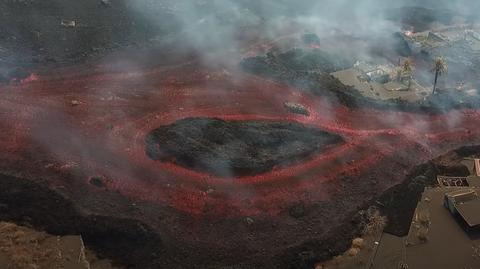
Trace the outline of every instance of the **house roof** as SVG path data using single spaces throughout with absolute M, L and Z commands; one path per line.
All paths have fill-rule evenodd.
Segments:
M 465 188 L 454 191 L 445 194 L 445 196 L 452 200 L 454 202 L 454 206 L 456 210 L 464 220 L 470 227 L 480 225 L 480 213 L 479 215 L 480 207 L 480 200 L 477 195 L 475 190 L 470 188 Z
M 445 195 L 450 198 L 453 198 L 462 196 L 470 194 L 475 194 L 475 191 L 473 189 L 469 188 L 463 188 L 461 189 L 446 193 Z
M 474 167 L 475 171 L 474 172 L 476 176 L 480 176 L 480 159 L 474 159 Z
M 476 176 L 468 176 L 466 180 L 467 180 L 468 184 L 468 186 L 476 188 L 480 188 L 480 177 Z
M 475 199 L 463 203 L 459 203 L 455 205 L 455 207 L 459 213 L 469 226 L 471 227 L 475 226 L 480 225 L 480 213 L 479 215 L 480 207 L 480 199 Z

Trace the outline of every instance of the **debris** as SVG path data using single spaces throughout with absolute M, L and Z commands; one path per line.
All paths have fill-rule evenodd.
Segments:
M 300 104 L 296 103 L 289 102 L 285 102 L 284 105 L 287 110 L 292 113 L 299 114 L 307 116 L 310 114 L 306 107 Z
M 81 104 L 81 102 L 77 100 L 72 100 L 71 103 L 72 106 L 77 106 Z
M 214 192 L 215 190 L 213 188 L 209 188 L 206 192 L 206 194 L 210 194 Z
M 254 220 L 252 218 L 248 217 L 244 219 L 246 220 L 245 221 L 248 225 L 252 225 L 254 222 Z
M 72 28 L 77 26 L 77 24 L 75 20 L 61 20 L 61 25 L 68 28 Z

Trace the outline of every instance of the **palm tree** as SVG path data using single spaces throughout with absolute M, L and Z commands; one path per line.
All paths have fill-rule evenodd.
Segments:
M 435 94 L 437 86 L 438 78 L 440 76 L 446 73 L 447 73 L 448 69 L 447 63 L 443 57 L 437 57 L 435 60 L 434 66 L 432 70 L 435 74 L 434 85 L 433 90 L 433 94 Z
M 412 81 L 413 75 L 414 66 L 413 61 L 409 58 L 407 58 L 403 63 L 401 69 L 402 67 L 402 72 L 405 77 L 408 77 L 408 89 L 410 89 Z
M 413 61 L 409 58 L 407 58 L 402 64 L 402 70 L 406 73 L 411 73 L 413 70 L 414 64 L 413 66 Z

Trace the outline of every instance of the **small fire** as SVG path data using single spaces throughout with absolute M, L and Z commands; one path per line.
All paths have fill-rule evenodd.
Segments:
M 29 73 L 31 74 L 26 77 L 22 78 L 14 78 L 10 79 L 10 84 L 17 84 L 15 85 L 22 84 L 26 84 L 35 81 L 39 80 L 39 76 L 33 73 Z
M 32 73 L 27 77 L 22 79 L 14 79 L 10 82 L 21 84 L 24 84 L 39 80 L 39 78 L 36 74 Z

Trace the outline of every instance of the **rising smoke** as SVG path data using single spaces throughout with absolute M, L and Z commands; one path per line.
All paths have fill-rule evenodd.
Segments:
M 315 33 L 322 41 L 334 35 L 343 35 L 352 37 L 361 41 L 353 45 L 349 42 L 337 43 L 331 46 L 352 58 L 371 58 L 371 42 L 381 46 L 387 44 L 393 33 L 405 30 L 404 19 L 422 17 L 426 22 L 454 20 L 455 15 L 464 19 L 476 15 L 475 11 L 480 10 L 480 2 L 473 0 L 460 0 L 456 1 L 438 0 L 419 1 L 409 0 L 398 1 L 368 0 L 355 1 L 347 0 L 266 0 L 262 1 L 254 0 L 195 0 L 130 0 L 125 3 L 136 16 L 144 18 L 151 24 L 158 27 L 165 27 L 165 13 L 170 16 L 166 35 L 151 36 L 154 41 L 171 45 L 182 44 L 200 52 L 204 64 L 211 65 L 229 63 L 237 64 L 241 59 L 251 56 L 248 49 L 263 42 L 268 43 L 282 38 L 296 40 L 304 33 Z M 101 91 L 105 98 L 110 98 L 109 85 L 103 85 L 87 85 L 92 94 Z M 48 140 L 49 135 L 40 133 L 37 138 L 48 148 L 58 149 L 59 146 Z M 321 107 L 322 114 L 329 114 L 333 119 L 335 115 L 329 106 Z M 136 69 L 137 65 L 133 62 L 123 62 L 124 69 Z M 429 123 L 422 121 L 413 124 L 427 131 Z M 421 7 L 421 13 L 409 14 L 411 6 Z M 428 80 L 432 77 L 428 70 L 418 76 L 421 76 Z M 405 125 L 401 120 L 390 118 L 385 121 Z M 453 113 L 452 121 L 447 123 L 454 126 L 457 116 Z M 82 152 L 82 155 L 96 155 L 96 152 Z M 274 96 L 279 102 L 283 102 L 283 96 Z M 184 100 L 184 102 L 196 102 L 196 100 Z M 451 19 L 444 14 L 453 14 Z M 188 107 L 186 103 L 177 105 Z
M 190 42 L 193 47 L 205 49 L 214 49 L 223 48 L 238 49 L 242 40 L 240 34 L 246 30 L 257 32 L 263 38 L 275 38 L 282 34 L 286 29 L 294 27 L 298 30 L 312 31 L 321 36 L 328 36 L 333 30 L 356 36 L 374 36 L 378 34 L 384 34 L 386 30 L 391 32 L 402 29 L 401 16 L 409 18 L 408 10 L 403 13 L 401 9 L 407 7 L 419 7 L 431 9 L 422 15 L 431 20 L 445 20 L 443 11 L 447 10 L 454 14 L 466 17 L 477 14 L 474 12 L 480 8 L 478 1 L 469 0 L 449 1 L 445 0 L 437 1 L 432 0 L 424 1 L 405 0 L 396 2 L 376 0 L 351 1 L 347 0 L 324 0 L 316 1 L 308 0 L 290 1 L 286 0 L 276 1 L 269 0 L 263 1 L 242 0 L 238 1 L 229 0 L 197 1 L 171 1 L 133 0 L 130 4 L 132 9 L 150 19 L 152 23 L 164 23 L 158 16 L 165 10 L 171 12 L 183 31 L 180 37 Z

